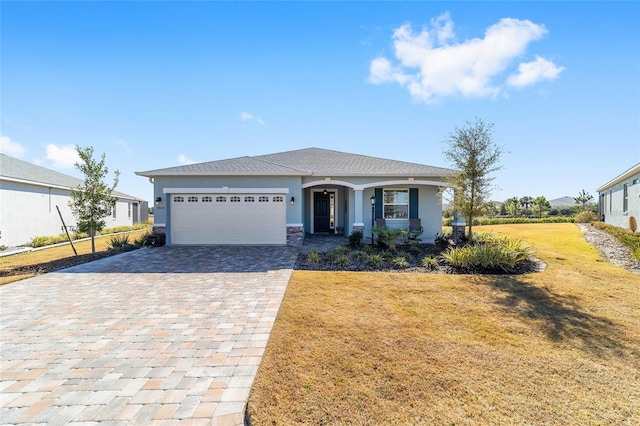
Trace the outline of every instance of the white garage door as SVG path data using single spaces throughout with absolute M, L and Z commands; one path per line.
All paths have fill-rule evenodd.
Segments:
M 239 245 L 248 244 L 286 244 L 286 206 L 283 195 L 270 194 L 171 194 L 171 244 L 235 244 Z

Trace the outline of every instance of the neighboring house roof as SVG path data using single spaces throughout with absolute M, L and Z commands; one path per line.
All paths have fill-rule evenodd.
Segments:
M 141 172 L 136 172 L 137 175 L 149 177 L 168 176 L 189 176 L 254 175 L 325 176 L 444 176 L 454 174 L 455 170 L 408 162 L 392 160 L 317 148 L 303 149 L 259 156 L 249 156 L 160 169 Z
M 14 181 L 32 185 L 58 187 L 64 189 L 75 189 L 84 183 L 83 180 L 40 166 L 0 153 L 0 180 Z M 119 198 L 124 198 L 134 200 L 138 200 L 138 198 L 133 196 L 116 191 L 113 191 L 113 195 Z
M 595 191 L 601 192 L 637 174 L 640 174 L 640 163 L 638 163 L 632 167 L 613 179 L 602 186 Z

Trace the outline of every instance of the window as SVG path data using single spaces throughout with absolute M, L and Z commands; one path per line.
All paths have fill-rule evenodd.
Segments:
M 208 203 L 212 202 L 212 197 L 208 196 L 204 196 L 203 198 L 202 196 L 202 202 L 204 202 Z
M 247 196 L 244 198 L 244 202 L 255 202 L 255 198 L 252 196 Z
M 409 219 L 409 191 L 405 189 L 406 190 L 384 190 L 383 195 L 383 214 L 385 219 Z
M 176 202 L 184 202 L 184 197 L 180 196 L 177 196 L 173 198 L 173 201 Z
M 625 183 L 623 186 L 623 212 L 627 212 L 628 210 L 628 184 Z
M 274 196 L 273 198 L 273 202 L 283 202 L 284 200 L 282 196 Z
M 609 190 L 609 213 L 613 212 L 612 211 L 612 190 Z
M 227 201 L 225 196 L 217 196 L 216 198 L 216 202 L 225 202 Z
M 637 178 L 632 181 L 632 185 L 635 185 L 639 183 L 640 179 Z
M 260 196 L 258 200 L 260 202 L 269 202 L 269 197 L 267 196 Z
M 188 202 L 198 202 L 198 197 L 196 196 L 189 196 L 188 198 Z
M 112 211 L 113 220 L 114 219 L 116 219 L 117 203 L 113 206 Z
M 233 196 L 230 198 L 230 202 L 240 202 L 241 200 L 239 196 Z
M 128 209 L 128 216 L 126 217 L 131 218 L 131 210 L 132 206 L 131 203 L 127 203 Z

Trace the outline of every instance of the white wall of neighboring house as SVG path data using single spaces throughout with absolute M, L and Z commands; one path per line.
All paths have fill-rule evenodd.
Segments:
M 598 189 L 599 197 L 599 213 L 601 218 L 604 217 L 604 222 L 617 227 L 629 229 L 629 219 L 631 216 L 635 217 L 636 221 L 640 223 L 640 164 L 639 164 L 611 182 Z M 626 187 L 626 203 L 625 200 L 625 185 Z
M 70 200 L 70 189 L 1 180 L 0 185 L 0 244 L 8 247 L 24 245 L 37 236 L 51 236 L 60 234 L 64 232 L 61 219 L 56 207 L 57 205 L 70 233 L 76 225 L 76 221 L 68 204 Z M 112 215 L 106 218 L 106 228 L 132 225 L 135 214 L 133 208 L 137 205 L 140 210 L 147 208 L 145 203 L 134 200 L 119 199 L 116 206 L 115 217 Z M 147 220 L 146 211 L 138 214 L 139 218 L 138 223 Z

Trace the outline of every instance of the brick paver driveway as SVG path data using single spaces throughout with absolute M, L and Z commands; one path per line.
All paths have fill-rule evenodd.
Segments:
M 143 249 L 0 287 L 1 324 L 0 337 L 0 422 L 13 424 L 26 423 L 66 424 L 71 423 L 137 424 L 146 423 L 179 424 L 242 424 L 248 395 L 294 264 L 297 251 L 289 247 L 162 247 Z

